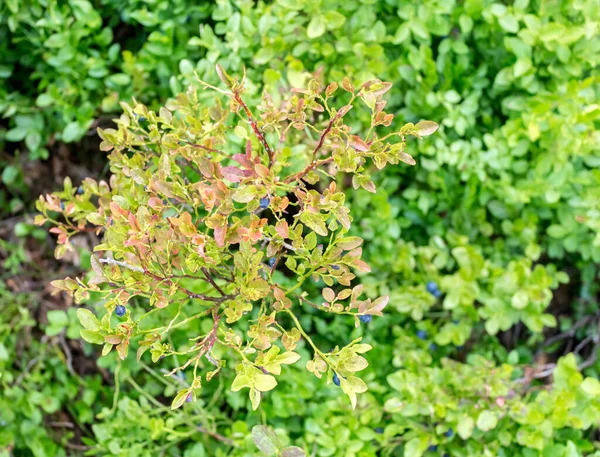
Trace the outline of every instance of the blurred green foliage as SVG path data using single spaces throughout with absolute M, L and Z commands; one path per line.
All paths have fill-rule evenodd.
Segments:
M 39 298 L 5 292 L 0 297 L 2 338 L 0 345 L 0 421 L 0 455 L 75 455 L 83 450 L 65 448 L 71 432 L 55 433 L 47 417 L 65 409 L 83 430 L 84 442 L 101 455 L 247 455 L 260 455 L 249 430 L 263 422 L 275 428 L 283 445 L 295 444 L 318 456 L 474 456 L 571 457 L 598 454 L 597 424 L 600 416 L 599 364 L 594 362 L 598 333 L 598 264 L 600 260 L 600 147 L 599 120 L 600 7 L 596 0 L 427 0 L 422 2 L 337 0 L 220 1 L 200 4 L 183 0 L 66 2 L 8 0 L 0 5 L 0 111 L 7 121 L 0 131 L 3 147 L 15 143 L 32 158 L 46 158 L 52 141 L 77 141 L 100 116 L 118 111 L 118 101 L 132 97 L 155 106 L 194 83 L 194 70 L 205 80 L 214 80 L 213 69 L 217 61 L 233 74 L 246 69 L 257 97 L 261 90 L 302 86 L 315 71 L 327 82 L 349 77 L 361 81 L 377 77 L 394 83 L 387 109 L 408 123 L 431 118 L 442 126 L 433 138 L 418 144 L 417 167 L 390 171 L 376 179 L 378 194 L 347 190 L 357 233 L 366 240 L 365 258 L 375 270 L 361 279 L 370 295 L 391 294 L 386 316 L 370 323 L 364 339 L 375 347 L 367 374 L 369 392 L 361 395 L 354 414 L 340 392 L 294 367 L 276 392 L 264 398 L 258 414 L 250 414 L 247 398 L 223 389 L 232 381 L 225 378 L 196 403 L 177 412 L 162 411 L 152 400 L 174 395 L 178 381 L 134 369 L 127 359 L 120 369 L 121 391 L 113 405 L 114 388 L 90 374 L 76 378 L 69 373 L 58 337 L 72 322 L 71 311 L 33 320 L 27 309 L 34 309 Z M 363 333 L 341 318 L 332 320 L 306 308 L 303 325 L 319 333 L 320 345 L 344 343 Z M 543 329 L 556 326 L 556 332 L 569 332 L 575 322 L 588 322 L 571 330 L 577 342 L 588 342 L 575 354 L 560 358 L 551 385 L 534 381 L 565 348 L 544 338 Z M 22 169 L 3 155 L 0 205 L 22 212 Z M 31 328 L 38 329 L 24 353 L 18 343 Z M 427 291 L 426 282 L 435 281 L 443 295 L 439 301 Z M 199 322 L 178 333 L 183 342 L 198 332 Z M 4 261 L 15 267 L 23 257 L 16 247 Z M 100 368 L 115 372 L 115 358 L 99 361 Z M 207 429 L 235 443 L 234 447 L 206 433 Z M 22 368 L 41 354 L 45 354 L 25 372 Z M 354 119 L 357 130 L 366 120 Z M 190 428 L 204 418 L 199 430 Z M 587 378 L 577 372 L 583 364 Z M 300 348 L 305 363 L 309 352 Z

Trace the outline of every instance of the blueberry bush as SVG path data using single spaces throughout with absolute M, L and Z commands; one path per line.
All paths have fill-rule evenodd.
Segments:
M 600 14 L 596 0 L 335 1 L 216 1 L 200 5 L 186 1 L 102 2 L 6 2 L 0 6 L 1 64 L 0 105 L 5 121 L 0 124 L 0 215 L 12 215 L 0 223 L 1 301 L 0 378 L 0 455 L 162 455 L 487 456 L 598 456 L 600 313 L 598 309 L 599 216 L 598 197 Z M 363 162 L 357 175 L 347 154 L 366 157 L 360 142 L 303 179 L 303 198 L 280 181 L 304 170 L 332 114 L 300 89 L 323 90 L 334 80 L 339 86 L 326 107 L 339 110 L 352 96 L 341 84 L 347 77 L 357 91 L 367 80 L 391 81 L 385 111 L 395 116 L 393 126 L 417 124 L 424 118 L 440 124 L 434 134 L 407 144 L 416 166 Z M 56 190 L 58 179 L 42 186 L 31 179 L 31 159 L 65 160 L 65 148 L 100 157 L 108 152 L 109 165 L 85 174 L 57 168 L 65 187 L 43 202 L 46 226 L 35 227 L 31 207 L 38 194 Z M 213 205 L 223 202 L 217 194 L 257 186 L 225 209 L 228 221 L 224 247 L 216 245 L 215 228 L 202 223 L 211 200 L 203 157 L 224 171 Z M 319 222 L 301 214 L 308 198 L 326 217 L 325 230 L 356 240 L 370 272 L 324 257 L 332 243 Z M 353 373 L 369 389 L 357 395 L 354 410 L 345 393 L 350 373 L 335 365 L 346 345 L 368 347 L 366 368 Z M 387 135 L 386 125 L 371 129 L 374 112 L 361 102 L 342 117 L 357 138 Z M 227 74 L 246 76 L 242 98 L 275 158 L 270 165 L 269 153 L 231 95 Z M 389 296 L 383 315 L 346 308 L 356 287 L 362 292 L 358 302 Z M 234 294 L 220 305 L 218 328 L 232 329 L 230 341 L 217 328 L 217 341 L 205 353 L 215 322 L 209 303 L 186 293 L 213 299 Z M 244 356 L 255 375 L 275 378 L 278 387 L 254 395 Z M 281 221 L 305 225 L 301 238 L 280 239 Z M 75 307 L 68 293 L 49 296 L 51 279 L 84 303 Z M 290 307 L 274 295 L 292 289 L 305 274 Z M 331 210 L 340 203 L 353 222 L 347 229 Z M 259 158 L 270 174 L 261 177 L 253 159 L 243 165 L 249 140 L 251 158 Z M 218 262 L 206 270 L 220 292 L 200 269 L 186 270 L 208 259 Z M 144 250 L 146 237 L 160 240 L 152 245 L 167 262 Z M 206 143 L 200 130 L 214 127 L 219 140 Z M 304 102 L 293 121 L 289 94 Z M 293 124 L 283 136 L 272 128 L 283 122 Z M 237 304 L 258 293 L 251 310 Z M 329 132 L 318 154 L 332 151 Z M 290 352 L 294 363 L 272 363 Z M 257 252 L 244 255 L 243 243 L 249 243 Z M 354 274 L 351 287 L 338 280 Z M 261 400 L 255 412 L 249 394 Z M 230 153 L 226 158 L 200 146 Z M 215 118 L 234 111 L 221 125 Z M 213 69 L 222 65 L 221 82 Z M 45 234 L 51 228 L 59 244 Z M 62 259 L 52 264 L 52 250 Z
M 103 345 L 104 356 L 114 348 L 124 360 L 132 340 L 138 339 L 137 360 L 148 350 L 153 361 L 176 354 L 185 360 L 170 373 L 194 373 L 191 387 L 179 391 L 173 400 L 172 409 L 193 401 L 200 392 L 204 377 L 209 382 L 227 364 L 222 355 L 227 348 L 238 355 L 232 391 L 248 388 L 253 410 L 259 408 L 261 393 L 273 390 L 283 366 L 295 363 L 301 357 L 294 350 L 302 336 L 315 352 L 306 368 L 319 378 L 324 376 L 345 392 L 355 408 L 358 394 L 368 388 L 356 373 L 369 366 L 363 355 L 372 348 L 358 338 L 325 354 L 305 331 L 295 310 L 303 301 L 327 313 L 352 317 L 357 325 L 369 323 L 374 315 L 381 316 L 390 296 L 364 297 L 362 285 L 353 285 L 354 271 L 369 272 L 369 267 L 362 259 L 361 237 L 347 236 L 352 220 L 343 195 L 331 177 L 343 172 L 352 176 L 353 187 L 377 192 L 366 169 L 373 163 L 379 170 L 389 164 L 416 163 L 406 151 L 408 136 L 421 138 L 433 134 L 439 125 L 426 120 L 391 129 L 393 114 L 386 113 L 383 97 L 392 84 L 372 79 L 356 88 L 348 78 L 323 87 L 315 80 L 277 103 L 266 91 L 258 108 L 244 103 L 245 79 L 236 80 L 217 64 L 217 72 L 227 90 L 199 81 L 200 85 L 227 98 L 213 101 L 215 94 L 192 88 L 156 113 L 141 104 L 125 105 L 117 129 L 98 130 L 113 173 L 109 182 L 88 180 L 76 189 L 67 178 L 64 191 L 40 197 L 36 224 L 57 223 L 50 231 L 58 235 L 57 259 L 74 249 L 70 239 L 83 231 L 102 233 L 102 242 L 93 248 L 105 255 L 91 258 L 94 275 L 87 282 L 69 278 L 51 283 L 81 302 L 94 294 L 104 301 L 107 313 L 99 319 L 85 307 L 78 310 L 82 338 L 91 343 Z M 168 343 L 170 332 L 206 317 L 213 323 L 208 332 L 199 332 L 194 344 L 179 348 Z M 371 124 L 366 136 L 355 135 L 344 117 L 360 103 L 371 111 Z M 324 301 L 316 305 L 304 295 L 303 283 L 308 280 L 327 286 L 320 291 Z M 134 299 L 147 300 L 146 312 L 136 317 L 126 309 Z M 290 277 L 285 286 L 274 274 L 280 262 Z M 230 326 L 248 315 L 253 317 L 242 325 L 242 335 Z M 178 309 L 173 318 L 155 311 L 169 307 Z M 121 322 L 115 326 L 110 322 L 113 310 Z M 144 324 L 152 314 L 156 326 Z

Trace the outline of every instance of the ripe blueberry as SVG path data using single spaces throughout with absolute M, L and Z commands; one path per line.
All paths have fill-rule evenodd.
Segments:
M 115 312 L 117 316 L 122 317 L 126 312 L 126 307 L 122 305 L 117 305 L 115 309 Z
M 428 451 L 430 452 L 434 452 L 437 451 L 438 447 L 437 445 L 431 445 L 428 447 Z
M 274 266 L 276 262 L 276 258 L 273 257 L 269 259 L 268 262 L 270 268 L 274 268 L 272 267 Z
M 377 427 L 376 429 L 375 427 L 375 432 L 379 434 L 383 434 L 384 430 L 382 427 Z
M 269 207 L 270 201 L 269 197 L 262 197 L 259 202 L 260 206 L 261 209 L 265 209 Z
M 419 339 L 424 340 L 427 338 L 427 332 L 424 330 L 419 330 L 416 335 Z
M 363 315 L 359 316 L 359 319 L 362 323 L 366 323 L 364 324 L 371 322 L 372 318 L 372 315 L 370 315 L 366 314 L 368 315 Z
M 452 428 L 449 429 L 449 430 L 444 433 L 444 436 L 448 438 L 451 438 L 453 436 L 454 432 Z
M 84 190 L 82 186 L 79 186 L 77 189 L 77 194 L 83 194 L 84 192 Z
M 429 281 L 426 285 L 426 287 L 427 291 L 435 297 L 438 298 L 441 296 L 441 292 L 439 290 L 437 283 L 433 281 Z
M 334 270 L 339 270 L 340 268 L 340 266 L 338 265 L 331 265 L 331 268 Z
M 334 372 L 333 378 L 333 382 L 336 386 L 340 386 L 340 380 L 337 374 L 335 373 Z
M 432 342 L 429 346 L 430 351 L 434 351 L 437 350 L 437 345 L 433 343 Z
M 61 210 L 65 211 L 63 210 L 65 210 L 65 206 L 64 202 L 61 202 L 60 205 Z

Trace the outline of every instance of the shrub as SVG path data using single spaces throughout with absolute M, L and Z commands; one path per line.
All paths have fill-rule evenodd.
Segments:
M 118 102 L 130 98 L 132 94 L 143 94 L 143 100 L 163 99 L 172 94 L 172 77 L 177 71 L 179 61 L 186 57 L 200 57 L 200 53 L 195 53 L 185 45 L 197 30 L 197 24 L 206 19 L 210 10 L 209 4 L 199 5 L 195 2 L 162 0 L 154 3 L 150 9 L 147 5 L 113 0 L 93 2 L 85 0 L 73 0 L 58 3 L 34 0 L 29 2 L 7 1 L 0 4 L 0 80 L 5 81 L 0 86 L 0 115 L 11 120 L 11 128 L 3 132 L 3 138 L 10 142 L 24 142 L 31 158 L 48 158 L 48 143 L 58 139 L 67 143 L 80 140 L 93 125 L 95 119 L 103 113 L 114 113 L 119 109 Z
M 232 391 L 248 388 L 253 410 L 259 406 L 262 392 L 273 390 L 282 365 L 292 364 L 301 357 L 294 350 L 300 337 L 304 337 L 315 352 L 306 369 L 340 387 L 356 406 L 356 394 L 366 391 L 366 384 L 355 374 L 368 366 L 362 354 L 372 348 L 356 339 L 326 353 L 318 348 L 302 326 L 293 305 L 303 301 L 328 313 L 352 316 L 357 326 L 373 316 L 381 316 L 389 297 L 361 298 L 362 286 L 350 287 L 354 271 L 370 271 L 361 257 L 361 238 L 345 236 L 352 222 L 333 177 L 339 170 L 351 174 L 353 185 L 375 193 L 375 187 L 365 169 L 368 158 L 381 170 L 386 164 L 415 163 L 405 149 L 407 136 L 430 136 L 438 127 L 433 121 L 423 121 L 379 134 L 375 131 L 390 126 L 394 115 L 385 113 L 383 95 L 392 84 L 373 79 L 355 88 L 348 79 L 322 87 L 315 79 L 288 99 L 276 101 L 266 93 L 260 106 L 260 119 L 243 101 L 245 79 L 238 82 L 217 65 L 217 71 L 228 91 L 199 82 L 230 99 L 224 104 L 219 97 L 209 106 L 206 95 L 192 89 L 156 113 L 139 104 L 123 105 L 125 112 L 117 122 L 119 129 L 100 130 L 102 150 L 110 151 L 112 175 L 110 183 L 87 180 L 77 189 L 67 179 L 64 191 L 39 199 L 37 223 L 55 222 L 52 232 L 58 234 L 57 258 L 73 247 L 69 239 L 80 231 L 93 230 L 103 234 L 103 242 L 93 249 L 108 252 L 108 257 L 92 259 L 95 276 L 86 282 L 69 278 L 52 283 L 81 301 L 93 294 L 103 296 L 107 313 L 99 320 L 89 309 L 78 310 L 84 340 L 104 345 L 103 355 L 115 348 L 124 360 L 131 340 L 140 337 L 138 359 L 149 349 L 153 362 L 175 353 L 188 359 L 170 373 L 193 367 L 192 387 L 180 390 L 173 401 L 172 409 L 197 398 L 203 378 L 198 369 L 212 363 L 214 369 L 204 375 L 207 382 L 223 368 L 222 348 L 229 348 L 239 356 Z M 213 326 L 182 349 L 167 343 L 170 331 L 210 315 Z M 345 121 L 346 114 L 360 101 L 371 110 L 371 129 L 360 138 Z M 147 328 L 141 321 L 166 306 L 177 307 L 177 315 L 163 326 Z M 314 304 L 301 292 L 304 281 L 324 282 L 323 303 Z M 126 311 L 133 297 L 146 298 L 151 309 L 141 314 Z M 285 287 L 277 278 L 276 271 L 279 264 L 292 276 Z M 251 316 L 242 333 L 229 326 L 247 315 Z M 125 321 L 115 324 L 110 320 L 113 312 Z M 63 215 L 65 222 L 57 222 L 53 212 Z
M 94 444 L 106 454 L 147 451 L 151 455 L 250 455 L 257 452 L 250 435 L 251 426 L 270 424 L 281 442 L 267 440 L 281 452 L 292 441 L 315 455 L 357 456 L 394 455 L 465 455 L 570 456 L 595 455 L 598 413 L 597 312 L 598 239 L 597 188 L 598 113 L 598 9 L 595 0 L 502 2 L 489 0 L 401 2 L 381 1 L 276 2 L 222 1 L 213 3 L 197 35 L 194 21 L 174 27 L 190 37 L 187 43 L 175 39 L 167 57 L 137 59 L 136 46 L 124 45 L 140 65 L 120 70 L 118 58 L 111 70 L 145 79 L 160 64 L 161 78 L 148 77 L 142 94 L 136 88 L 135 97 L 157 111 L 161 99 L 197 82 L 195 74 L 214 84 L 213 66 L 218 60 L 229 72 L 249 71 L 244 98 L 249 106 L 259 105 L 265 87 L 278 105 L 280 93 L 304 86 L 313 77 L 321 84 L 348 76 L 359 85 L 377 76 L 394 83 L 386 110 L 404 122 L 417 122 L 421 116 L 441 121 L 437 134 L 412 145 L 417 167 L 390 167 L 372 176 L 378 194 L 355 190 L 343 176 L 336 176 L 336 192 L 343 191 L 354 221 L 347 235 L 363 237 L 363 257 L 374 271 L 358 278 L 366 297 L 391 296 L 385 314 L 355 328 L 351 316 L 336 316 L 311 307 L 323 301 L 322 287 L 307 280 L 302 285 L 304 303 L 295 305 L 301 325 L 317 347 L 325 350 L 356 339 L 371 346 L 370 365 L 359 373 L 370 389 L 358 397 L 354 413 L 333 382 L 327 389 L 298 363 L 288 366 L 279 386 L 263 398 L 257 415 L 247 411 L 247 391 L 229 392 L 236 373 L 223 369 L 193 402 L 169 412 L 161 403 L 192 384 L 174 375 L 158 381 L 142 362 L 118 361 L 114 350 L 98 362 L 129 381 L 127 370 L 135 371 L 135 383 L 122 383 L 120 400 L 105 399 L 107 413 L 96 421 Z M 170 332 L 169 347 L 188 351 L 197 336 L 212 331 L 213 319 L 204 316 Z M 201 311 L 184 304 L 155 311 L 143 321 L 149 329 Z M 148 305 L 146 298 L 133 297 L 123 317 L 116 319 L 116 301 L 108 302 L 112 330 L 142 316 Z M 272 281 L 285 287 L 294 287 L 288 267 L 274 256 L 261 259 L 264 271 L 274 268 Z M 369 129 L 370 112 L 353 109 L 343 117 L 361 135 Z M 193 428 L 196 413 L 210 420 L 202 428 L 233 440 L 225 443 Z M 177 351 L 155 364 L 168 372 L 185 362 Z M 307 363 L 315 353 L 301 337 L 294 351 Z M 115 102 L 133 93 L 125 86 L 104 105 L 110 113 L 118 109 Z M 8 171 L 8 192 L 18 196 L 20 176 Z M 129 128 L 147 129 L 154 121 L 134 119 L 128 110 Z M 125 267 L 101 264 L 102 271 L 120 270 L 126 279 L 138 275 Z M 127 183 L 145 203 L 145 194 L 132 177 Z M 103 294 L 93 292 L 91 298 L 105 315 Z M 88 200 L 84 197 L 64 193 L 63 203 Z M 262 214 L 271 214 L 258 195 L 254 204 Z M 132 439 L 133 419 L 144 425 L 138 436 Z M 234 323 L 237 331 L 250 331 L 245 318 Z M 177 176 L 197 177 L 181 163 Z M 227 139 L 243 150 L 243 140 L 230 133 Z M 245 124 L 241 124 L 257 152 L 259 145 Z M 95 212 L 99 204 L 95 195 L 85 211 Z M 223 350 L 216 358 L 234 360 Z M 190 288 L 195 293 L 210 293 L 201 287 Z M 304 155 L 293 149 L 289 160 Z M 116 233 L 118 222 L 104 233 Z

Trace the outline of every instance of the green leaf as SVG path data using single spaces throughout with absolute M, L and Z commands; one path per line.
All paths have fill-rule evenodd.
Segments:
M 557 239 L 563 238 L 569 234 L 568 229 L 562 226 L 563 225 L 552 224 L 554 225 L 550 225 L 547 229 L 547 232 L 550 237 Z
M 325 18 L 328 30 L 332 30 L 337 29 L 343 26 L 346 21 L 346 17 L 342 14 L 337 11 L 329 11 L 325 13 Z
M 290 446 L 283 449 L 280 454 L 281 457 L 305 457 L 306 455 L 305 451 L 302 449 L 296 446 Z
M 254 386 L 257 390 L 261 392 L 265 392 L 271 390 L 277 386 L 277 382 L 274 376 L 263 374 L 256 374 L 254 378 Z
M 342 249 L 345 250 L 350 250 L 354 249 L 359 246 L 363 243 L 363 239 L 359 237 L 355 236 L 350 236 L 352 237 L 347 237 L 341 238 L 336 241 L 336 245 Z
M 438 129 L 439 125 L 432 121 L 425 120 L 418 122 L 415 126 L 415 131 L 421 136 L 428 136 L 432 134 Z
M 426 437 L 417 437 L 408 441 L 404 449 L 404 457 L 421 457 L 425 451 L 428 447 L 428 441 Z
M 517 33 L 519 30 L 519 25 L 518 21 L 514 16 L 510 14 L 507 14 L 499 18 L 499 22 L 502 28 L 506 31 L 512 33 Z
M 314 16 L 308 25 L 307 30 L 307 36 L 312 39 L 319 37 L 325 33 L 326 27 L 326 23 L 323 16 Z
M 67 124 L 63 130 L 62 135 L 62 140 L 67 143 L 72 142 L 78 140 L 85 134 L 85 130 L 81 128 L 80 124 L 75 121 Z
M 594 378 L 589 377 L 585 379 L 584 380 L 580 386 L 582 390 L 583 390 L 588 394 L 596 397 L 600 396 L 600 381 Z
M 104 339 L 102 335 L 98 332 L 83 329 L 80 333 L 81 337 L 86 341 L 93 344 L 104 344 Z
M 171 406 L 171 410 L 175 410 L 183 405 L 190 392 L 190 389 L 184 389 L 179 391 L 173 400 Z
M 66 312 L 62 310 L 52 310 L 47 312 L 47 319 L 51 325 L 60 326 L 64 326 L 68 325 L 68 317 Z
M 475 424 L 474 419 L 469 416 L 462 416 L 459 421 L 457 427 L 457 432 L 460 437 L 464 440 L 466 440 L 470 438 L 473 432 Z
M 496 413 L 492 411 L 487 410 L 482 412 L 479 416 L 477 420 L 477 427 L 481 430 L 485 432 L 489 431 L 496 427 L 498 420 Z
M 126 86 L 130 84 L 131 84 L 131 78 L 128 74 L 122 73 L 117 73 L 110 76 L 106 79 L 107 83 L 112 84 L 118 86 Z
M 86 329 L 90 330 L 95 331 L 100 329 L 100 324 L 98 320 L 94 314 L 90 310 L 83 308 L 79 308 L 77 311 L 77 316 L 82 326 Z
M 524 290 L 518 290 L 513 296 L 511 300 L 511 304 L 513 308 L 521 310 L 522 309 L 526 308 L 529 303 L 529 298 L 528 293 Z
M 255 444 L 260 451 L 267 456 L 275 455 L 281 446 L 281 443 L 276 434 L 269 427 L 262 425 L 257 425 L 252 428 L 252 437 Z
M 517 78 L 522 76 L 526 74 L 533 66 L 530 58 L 528 57 L 520 57 L 515 64 L 514 69 L 514 76 Z

